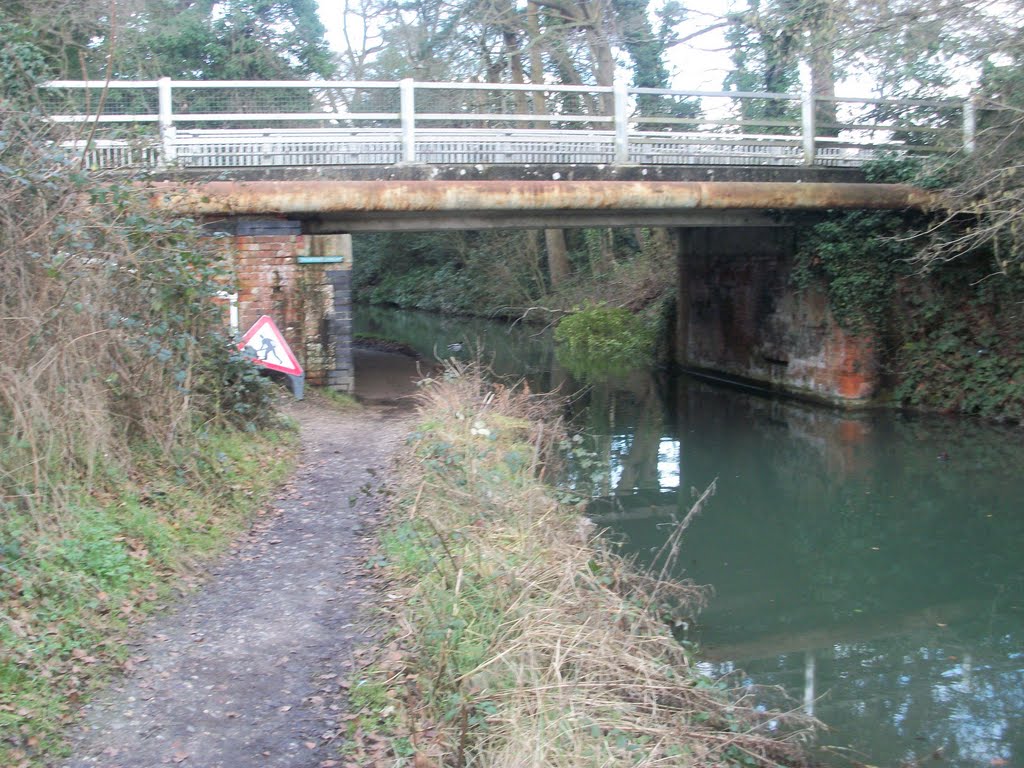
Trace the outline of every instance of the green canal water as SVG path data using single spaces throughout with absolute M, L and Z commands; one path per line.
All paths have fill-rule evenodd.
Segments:
M 851 415 L 685 377 L 670 378 L 645 369 L 590 386 L 573 378 L 558 361 L 549 334 L 532 327 L 359 306 L 355 314 L 355 331 L 405 342 L 429 357 L 451 355 L 447 345 L 462 343 L 461 358 L 478 349 L 496 373 L 528 378 L 532 387 L 576 394 L 567 406 L 576 426 L 587 434 L 603 468 L 590 513 L 642 559 L 652 556 L 697 495 L 715 481 L 717 492 L 686 532 L 677 575 L 714 587 L 709 606 L 682 633 L 700 646 L 703 669 L 743 685 L 777 686 L 830 727 L 820 738 L 822 760 L 838 766 L 853 761 L 875 765 L 1024 766 L 1024 431 L 968 421 L 877 413 Z

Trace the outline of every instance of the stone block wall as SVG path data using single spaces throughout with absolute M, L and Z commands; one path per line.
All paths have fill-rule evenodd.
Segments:
M 794 393 L 849 405 L 866 404 L 878 389 L 878 365 L 872 338 L 851 336 L 836 324 L 822 292 L 798 292 L 792 283 L 794 240 L 792 231 L 784 227 L 689 228 L 680 231 L 679 270 L 679 325 L 677 329 L 677 361 L 687 368 L 720 373 Z
M 354 382 L 352 343 L 351 269 L 332 269 L 325 274 L 333 289 L 333 311 L 327 321 L 326 333 L 333 342 L 333 347 L 330 351 L 332 362 L 325 383 L 332 388 L 341 391 L 352 391 Z

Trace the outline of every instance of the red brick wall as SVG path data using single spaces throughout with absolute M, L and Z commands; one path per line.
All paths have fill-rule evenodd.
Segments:
M 271 315 L 296 353 L 303 348 L 301 302 L 296 290 L 299 267 L 297 257 L 302 245 L 303 235 L 278 235 L 256 236 L 239 235 L 234 238 L 232 247 L 238 291 L 239 321 L 243 332 L 262 315 Z
M 298 258 L 310 254 L 311 237 L 301 234 L 299 223 L 283 219 L 239 219 L 213 225 L 225 236 L 226 255 L 231 265 L 238 294 L 239 327 L 242 334 L 262 315 L 272 316 L 305 372 L 307 384 L 329 385 L 342 390 L 351 389 L 352 380 L 351 363 L 346 359 L 339 364 L 335 350 L 349 354 L 348 338 L 340 340 L 333 336 L 346 331 L 347 326 L 339 327 L 333 318 L 339 301 L 346 310 L 349 302 L 347 290 L 335 297 L 336 278 L 328 274 L 329 269 L 337 270 L 339 264 L 300 264 Z M 344 267 L 350 266 L 350 255 Z
M 793 237 L 788 228 L 735 228 L 695 228 L 680 231 L 680 307 L 687 319 L 679 326 L 687 341 L 677 343 L 681 363 L 686 367 L 724 373 L 784 390 L 843 403 L 865 402 L 875 394 L 878 382 L 877 361 L 872 338 L 849 335 L 835 323 L 822 292 L 798 292 L 792 283 Z

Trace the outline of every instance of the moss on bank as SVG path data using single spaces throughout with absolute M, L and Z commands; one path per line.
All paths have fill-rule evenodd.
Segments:
M 287 427 L 255 434 L 225 429 L 200 438 L 171 459 L 162 450 L 138 459 L 132 476 L 111 475 L 104 482 L 67 490 L 69 514 L 42 524 L 38 515 L 8 510 L 0 521 L 0 715 L 0 766 L 48 766 L 63 750 L 61 731 L 72 721 L 76 707 L 110 675 L 135 665 L 125 641 L 139 621 L 192 582 L 195 563 L 224 549 L 232 537 L 248 525 L 294 464 L 298 434 Z
M 350 736 L 381 730 L 388 739 L 355 739 L 349 756 L 356 765 L 387 750 L 398 765 L 550 766 L 769 765 L 800 763 L 807 722 L 757 710 L 752 698 L 737 696 L 697 671 L 689 649 L 675 640 L 662 617 L 666 611 L 696 611 L 705 593 L 692 585 L 663 582 L 632 567 L 580 517 L 578 506 L 559 500 L 560 492 L 542 481 L 552 473 L 563 438 L 546 405 L 529 394 L 487 384 L 472 372 L 452 371 L 452 377 L 427 385 L 421 426 L 414 434 L 393 504 L 393 518 L 382 534 L 379 562 L 389 576 L 387 591 L 395 634 L 375 669 L 364 671 L 352 682 L 352 703 L 361 710 L 350 724 Z

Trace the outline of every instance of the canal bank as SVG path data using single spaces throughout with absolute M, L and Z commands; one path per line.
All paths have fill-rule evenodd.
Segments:
M 865 763 L 891 764 L 941 753 L 948 764 L 974 768 L 1019 755 L 1024 747 L 1012 724 L 1024 716 L 1024 666 L 1018 653 L 1024 634 L 1024 577 L 1018 557 L 1024 543 L 1019 500 L 1024 497 L 1024 456 L 1017 429 L 971 420 L 877 412 L 850 414 L 644 370 L 587 384 L 562 367 L 549 338 L 537 329 L 448 316 L 360 307 L 355 314 L 356 331 L 394 338 L 417 348 L 427 358 L 447 356 L 449 343 L 464 342 L 457 356 L 472 356 L 475 348 L 497 373 L 526 380 L 534 391 L 560 390 L 570 396 L 565 413 L 597 459 L 601 482 L 594 490 L 593 516 L 640 559 L 662 543 L 666 524 L 689 508 L 693 493 L 718 478 L 716 497 L 688 531 L 676 576 L 713 586 L 716 594 L 683 636 L 701 647 L 711 675 L 744 673 L 744 682 L 783 686 L 793 701 L 802 702 L 810 691 L 815 714 L 831 727 L 822 739 L 833 762 L 848 754 Z
M 391 630 L 375 665 L 360 671 L 350 690 L 358 709 L 349 731 L 371 745 L 386 739 L 394 756 L 412 758 L 414 766 L 469 765 L 506 766 L 803 765 L 812 721 L 799 713 L 768 709 L 750 691 L 703 673 L 689 647 L 672 635 L 672 620 L 695 616 L 707 596 L 704 588 L 668 577 L 679 551 L 669 544 L 658 560 L 638 569 L 581 514 L 584 496 L 550 480 L 565 476 L 566 454 L 585 460 L 591 454 L 562 430 L 556 401 L 485 379 L 472 367 L 452 363 L 442 377 L 421 386 L 422 412 L 393 487 L 390 519 L 382 531 L 377 563 L 388 580 L 382 607 Z M 363 749 L 348 756 L 362 765 L 375 752 Z M 690 510 L 691 520 L 702 512 L 698 502 Z

